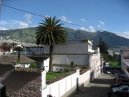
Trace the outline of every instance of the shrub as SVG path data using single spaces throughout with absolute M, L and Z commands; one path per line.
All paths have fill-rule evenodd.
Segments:
M 37 64 L 35 63 L 31 63 L 29 67 L 30 68 L 38 68 Z
M 71 67 L 74 67 L 74 63 L 75 62 L 71 61 Z

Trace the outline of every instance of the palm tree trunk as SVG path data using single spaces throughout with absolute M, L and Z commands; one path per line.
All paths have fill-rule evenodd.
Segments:
M 53 45 L 50 45 L 49 51 L 50 49 L 50 55 L 49 66 L 49 70 L 51 73 L 52 69 L 52 61 L 53 49 Z
M 20 51 L 18 51 L 18 64 L 20 61 Z

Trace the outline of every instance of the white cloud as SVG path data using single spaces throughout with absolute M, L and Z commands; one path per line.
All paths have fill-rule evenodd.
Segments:
M 101 21 L 100 19 L 99 24 L 104 26 L 105 25 L 104 21 Z
M 20 21 L 19 24 L 19 28 L 25 28 L 29 27 L 29 24 L 25 22 Z
M 68 17 L 62 16 L 61 15 L 60 19 L 65 22 L 72 23 L 72 21 L 67 18 Z
M 124 37 L 128 39 L 129 39 L 129 32 L 116 32 L 116 34 L 122 37 Z
M 49 15 L 45 15 L 45 17 L 51 17 Z
M 83 27 L 81 27 L 80 30 L 82 30 L 90 32 L 96 32 L 96 29 L 92 26 L 87 27 L 89 28 Z
M 97 25 L 98 28 L 101 28 L 101 25 Z
M 106 30 L 105 23 L 105 22 L 101 20 L 97 22 L 99 23 L 97 26 L 98 29 L 101 30 Z
M 80 30 L 88 31 L 88 28 L 82 27 L 81 26 Z
M 29 27 L 29 23 L 25 22 L 26 21 L 13 20 L 1 20 L 0 22 L 0 26 L 1 30 L 11 29 L 24 28 L 28 28 Z
M 31 23 L 32 17 L 32 15 L 28 13 L 27 13 L 23 16 L 25 17 L 27 22 L 30 23 Z
M 19 28 L 25 28 L 29 27 L 29 23 L 25 22 L 26 21 L 13 20 L 9 20 L 12 25 L 13 26 Z
M 6 30 L 8 29 L 4 27 L 0 27 L 0 30 Z
M 82 23 L 83 22 L 85 22 L 87 21 L 83 18 L 81 18 Z

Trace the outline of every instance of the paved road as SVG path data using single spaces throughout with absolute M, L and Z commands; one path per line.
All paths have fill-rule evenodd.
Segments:
M 105 74 L 101 74 L 101 75 L 89 84 L 83 88 L 79 90 L 79 92 L 71 96 L 72 97 L 107 97 L 107 92 L 111 84 L 113 84 L 113 77 L 110 75 Z

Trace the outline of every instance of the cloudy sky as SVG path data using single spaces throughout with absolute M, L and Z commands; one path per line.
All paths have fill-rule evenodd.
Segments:
M 101 30 L 105 30 L 113 32 L 119 35 L 121 35 L 125 37 L 129 37 L 129 0 L 3 0 L 2 3 L 6 5 L 21 9 L 21 10 L 25 10 L 39 15 L 46 16 L 55 16 L 63 21 L 65 27 L 68 27 L 76 29 L 80 29 L 88 31 L 95 32 L 97 28 L 98 29 Z M 12 29 L 21 28 L 33 27 L 38 26 L 39 23 L 41 22 L 43 18 L 39 16 L 33 15 L 29 13 L 23 12 L 9 8 L 5 6 L 1 5 L 0 8 L 0 30 Z

